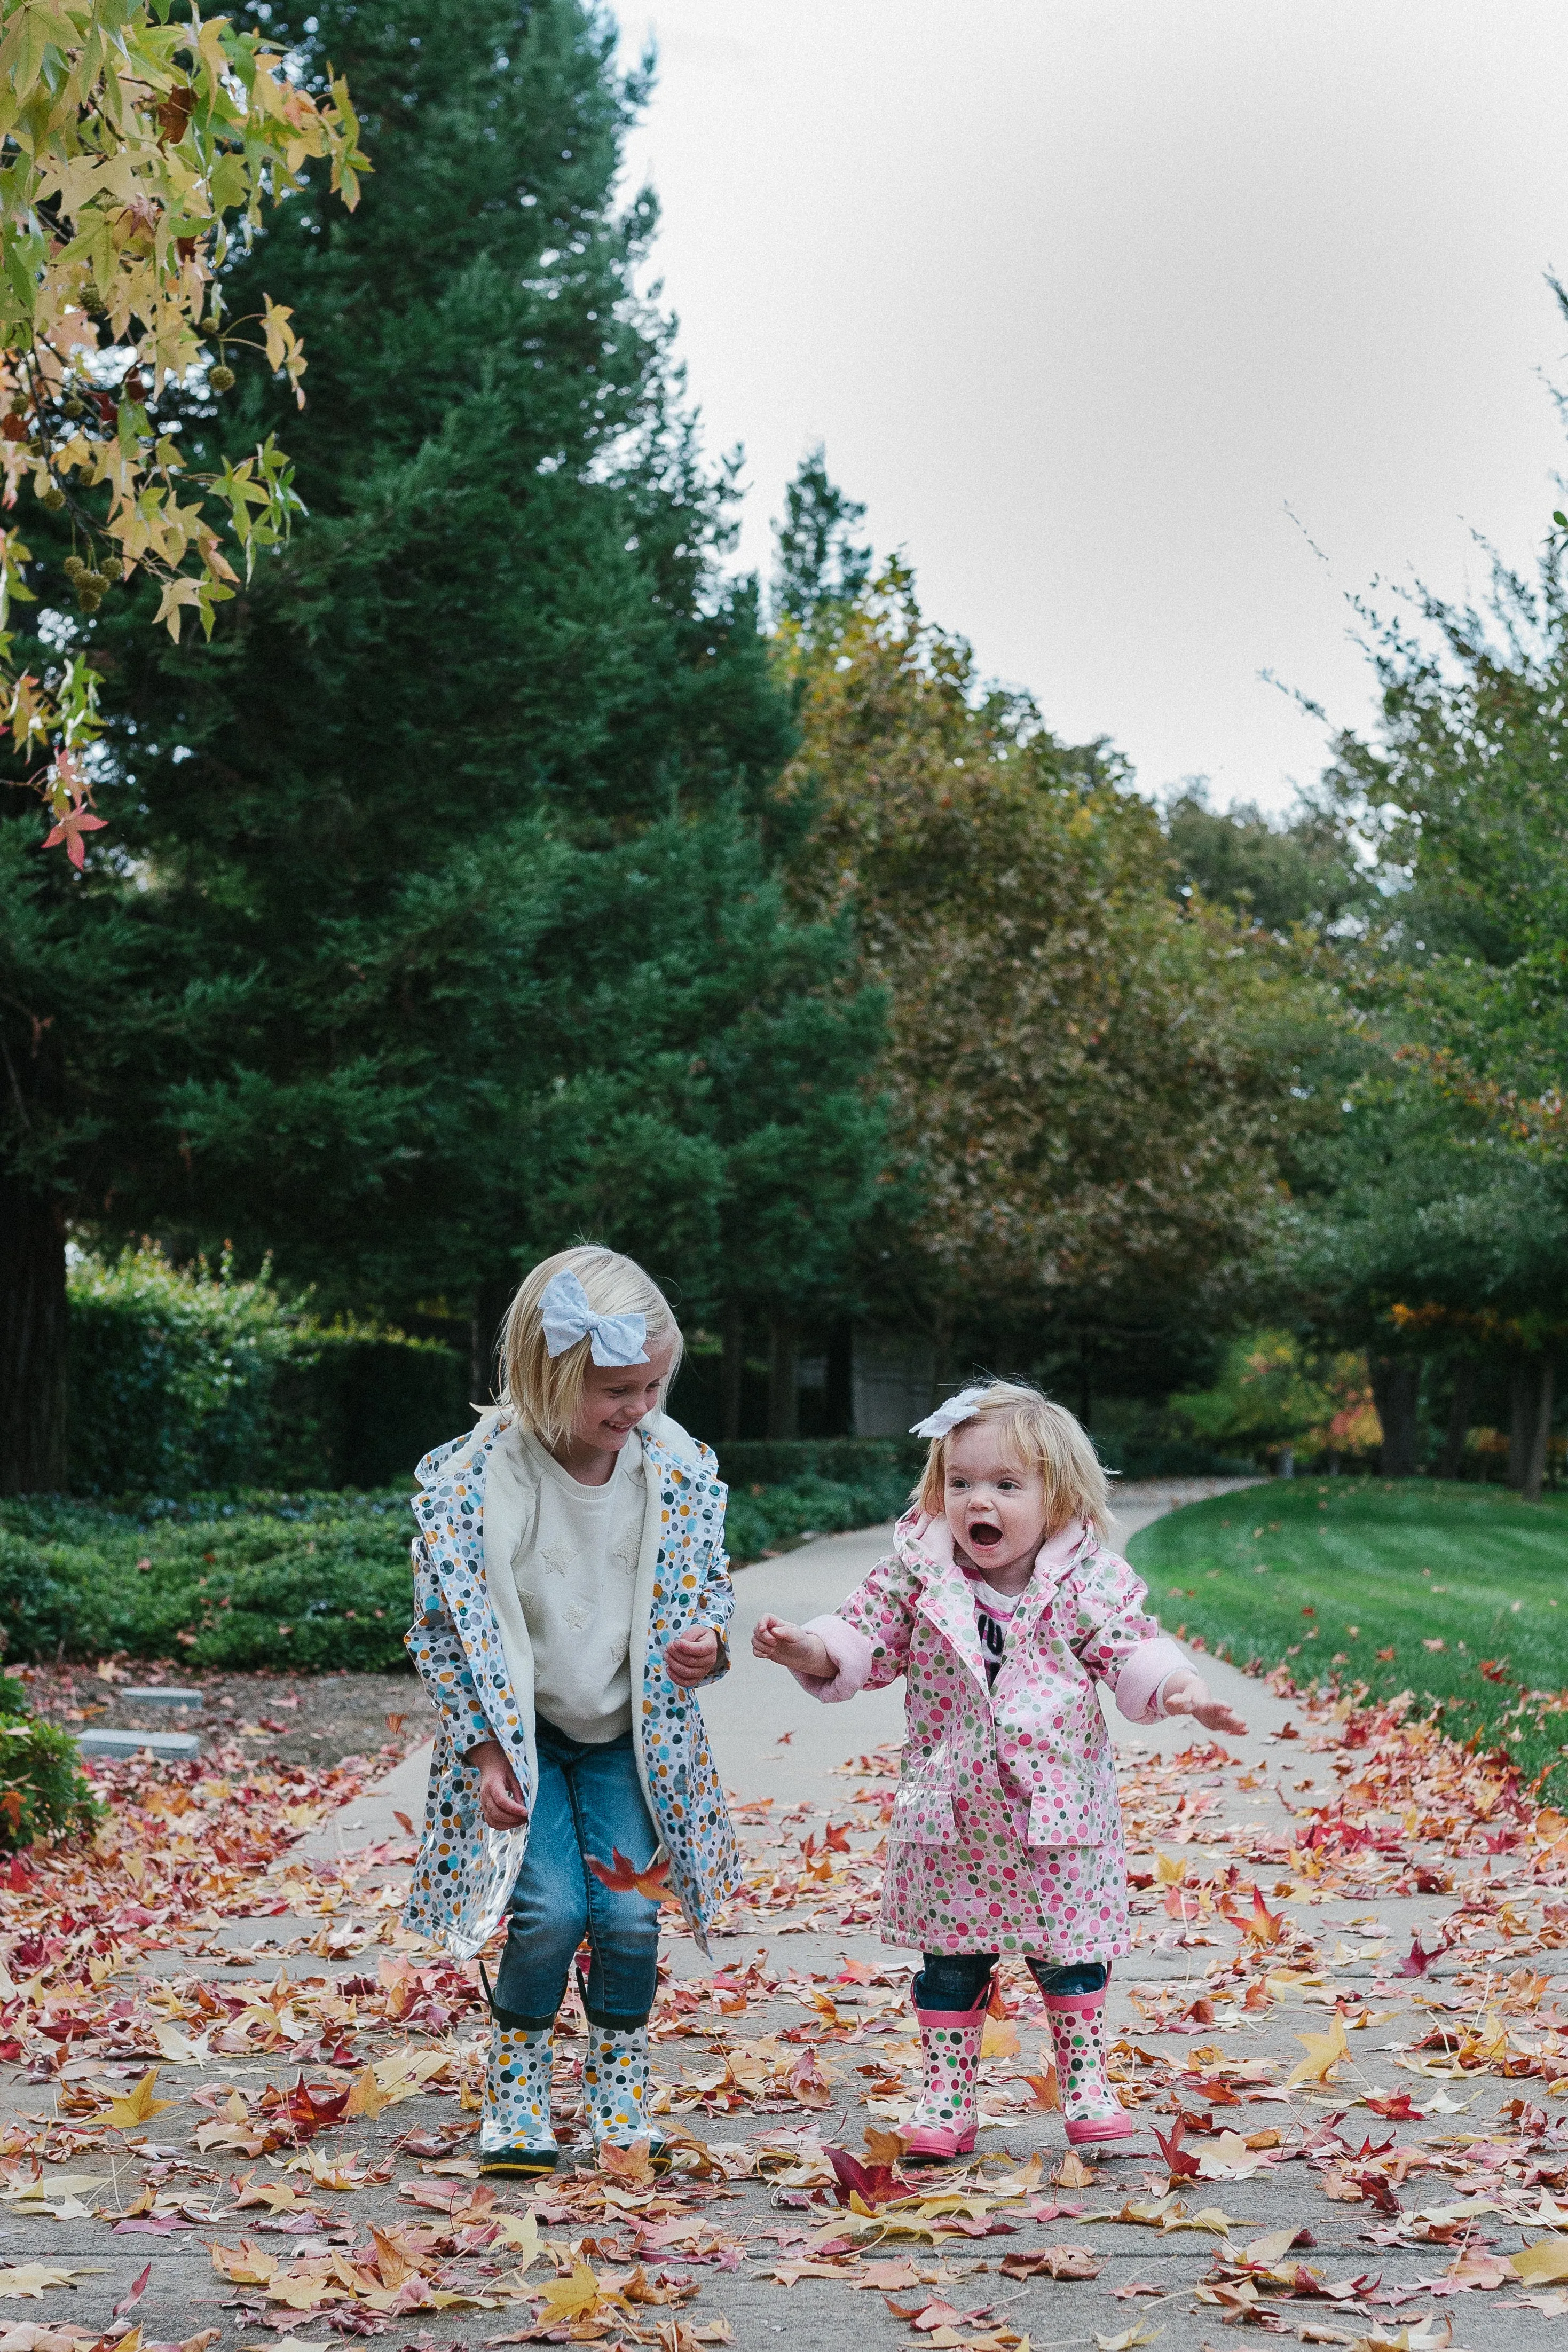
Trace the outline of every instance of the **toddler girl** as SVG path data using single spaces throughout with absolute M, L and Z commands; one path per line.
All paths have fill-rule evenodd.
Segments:
M 489 2000 L 494 2018 L 478 2153 L 481 2172 L 545 2173 L 558 2158 L 549 2114 L 554 2023 L 577 1948 L 588 1937 L 586 2100 L 595 2152 L 647 2139 L 648 2019 L 656 1988 L 659 1886 L 666 1881 L 704 1949 L 711 1913 L 741 1882 L 738 1853 L 694 1690 L 728 1669 L 724 1637 L 734 1602 L 722 1541 L 726 1494 L 712 1454 L 661 1411 L 683 1344 L 668 1302 L 639 1265 L 606 1249 L 580 1245 L 538 1265 L 522 1283 L 504 1323 L 504 1395 L 468 1437 L 431 1454 L 420 1466 L 413 1554 L 417 1615 L 407 1643 L 441 1717 L 436 1756 L 406 1923 L 456 1953 L 472 1958 L 507 1917 L 507 1937 Z
M 925 1468 L 887 1559 L 876 1566 L 839 1612 L 798 1628 L 765 1615 L 752 1638 L 755 1654 L 787 1665 L 815 1696 L 833 1702 L 905 1675 L 907 1738 L 889 1833 L 883 1911 L 883 1940 L 924 1952 L 912 1990 L 925 2054 L 922 2097 L 902 2133 L 908 2156 L 934 2160 L 970 2153 L 977 2138 L 977 2060 L 999 1953 L 1022 1955 L 1045 1997 L 1069 2140 L 1086 2147 L 1126 2139 L 1136 2127 L 1112 2092 L 1104 2067 L 1103 2015 L 1110 1960 L 1128 1951 L 1125 1867 L 1113 1759 L 1095 1685 L 1107 1682 L 1131 1721 L 1189 1713 L 1211 1731 L 1245 1731 L 1143 1610 L 1145 1586 L 1104 1543 L 1107 1486 L 1091 1442 L 1072 1416 L 1028 1386 L 1000 1381 L 967 1390 L 916 1427 L 931 1442 Z

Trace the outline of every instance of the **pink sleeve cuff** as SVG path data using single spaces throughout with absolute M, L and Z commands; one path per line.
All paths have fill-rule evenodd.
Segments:
M 1130 1722 L 1146 1722 L 1157 1719 L 1165 1714 L 1160 1700 L 1161 1686 L 1173 1673 L 1191 1671 L 1189 1662 L 1176 1643 L 1167 1636 L 1158 1635 L 1139 1643 L 1123 1664 L 1113 1691 L 1118 1710 Z
M 875 1651 L 870 1640 L 837 1615 L 813 1617 L 801 1630 L 820 1635 L 828 1651 L 834 1673 L 827 1676 L 813 1676 L 793 1670 L 796 1681 L 812 1696 L 827 1704 L 850 1699 L 863 1687 L 870 1675 Z

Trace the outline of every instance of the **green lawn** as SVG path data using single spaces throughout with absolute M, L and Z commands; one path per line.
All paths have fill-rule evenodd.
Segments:
M 1479 1730 L 1488 1748 L 1505 1740 L 1529 1776 L 1563 1766 L 1568 1736 L 1568 1496 L 1528 1506 L 1504 1489 L 1436 1481 L 1284 1480 L 1181 1509 L 1134 1536 L 1127 1549 L 1165 1625 L 1197 1635 L 1238 1664 L 1287 1664 L 1297 1680 L 1364 1683 L 1375 1697 L 1413 1690 L 1422 1709 L 1440 1706 L 1447 1728 L 1462 1739 Z

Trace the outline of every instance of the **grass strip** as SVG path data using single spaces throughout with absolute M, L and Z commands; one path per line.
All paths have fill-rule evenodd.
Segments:
M 1531 1506 L 1504 1488 L 1427 1480 L 1282 1479 L 1180 1509 L 1139 1532 L 1127 1548 L 1164 1624 L 1241 1665 L 1287 1666 L 1299 1683 L 1362 1685 L 1374 1700 L 1410 1690 L 1420 1713 L 1438 1712 L 1450 1737 L 1507 1750 L 1528 1779 L 1563 1772 L 1568 1734 L 1568 1496 L 1551 1496 Z M 1554 1776 L 1551 1791 L 1561 1798 L 1565 1781 Z

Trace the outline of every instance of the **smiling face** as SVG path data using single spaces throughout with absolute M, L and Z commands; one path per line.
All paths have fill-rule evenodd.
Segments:
M 961 1559 L 979 1571 L 999 1590 L 1022 1590 L 1047 1533 L 1044 1484 L 1040 1467 L 1024 1467 L 1009 1450 L 993 1423 L 981 1418 L 961 1425 L 946 1441 L 944 1488 L 945 1514 Z
M 585 1370 L 581 1394 L 572 1427 L 571 1452 L 578 1458 L 619 1454 L 640 1422 L 659 1404 L 662 1389 L 670 1373 L 674 1353 L 672 1341 L 648 1343 L 646 1362 L 622 1367 L 604 1367 L 590 1362 Z

